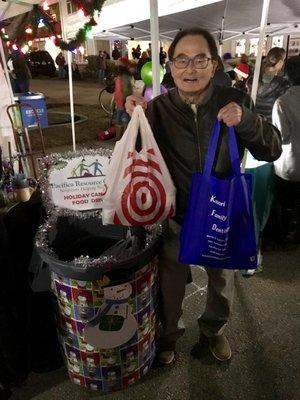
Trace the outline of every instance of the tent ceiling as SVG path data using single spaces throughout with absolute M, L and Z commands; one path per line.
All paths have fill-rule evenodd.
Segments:
M 33 4 L 38 4 L 42 0 L 0 0 L 0 22 L 3 20 L 13 17 L 13 16 L 25 13 L 31 10 Z
M 179 29 L 184 29 L 195 26 L 198 26 L 206 29 L 217 36 L 220 30 L 226 2 L 223 1 L 216 3 L 173 14 L 159 17 L 160 40 L 172 39 L 176 34 Z M 229 0 L 226 13 L 224 32 L 224 40 L 244 35 L 250 37 L 254 37 L 259 35 L 259 29 L 263 0 Z M 270 4 L 268 20 L 268 25 L 266 33 L 270 35 L 275 34 L 300 32 L 300 0 L 270 0 Z M 145 20 L 129 25 L 119 26 L 104 32 L 93 31 L 96 37 L 133 39 L 140 40 L 150 40 L 150 20 Z

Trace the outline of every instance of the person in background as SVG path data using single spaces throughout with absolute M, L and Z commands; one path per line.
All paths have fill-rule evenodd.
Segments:
M 263 271 L 263 257 L 262 248 L 263 232 L 267 224 L 271 211 L 274 195 L 274 167 L 273 163 L 263 163 L 248 155 L 247 160 L 247 164 L 252 166 L 249 172 L 253 174 L 253 205 L 258 251 L 258 266 L 257 270 L 247 270 L 243 271 L 243 275 L 250 276 L 257 272 Z M 272 110 L 275 102 L 278 97 L 284 94 L 290 85 L 289 81 L 280 75 L 283 67 L 286 53 L 283 48 L 273 47 L 268 53 L 262 62 L 260 74 L 255 107 L 258 114 L 259 114 L 269 122 L 272 123 Z M 246 83 L 248 90 L 250 94 L 252 89 L 253 76 L 250 76 Z
M 125 109 L 125 105 L 126 97 L 132 94 L 133 90 L 133 76 L 130 70 L 130 60 L 126 57 L 122 57 L 118 60 L 117 75 L 115 81 L 115 87 L 114 98 L 116 106 L 115 114 L 113 118 L 113 122 L 117 129 L 116 135 L 118 140 L 123 133 L 124 129 L 127 125 L 130 118 Z
M 172 76 L 171 70 L 170 61 L 167 61 L 165 65 L 165 73 L 162 81 L 161 84 L 167 89 L 175 88 L 175 84 L 174 80 Z
M 139 44 L 136 49 L 137 55 L 138 60 L 141 56 L 141 48 Z
M 57 56 L 55 60 L 55 61 L 58 66 L 58 78 L 60 79 L 64 79 L 66 77 L 66 73 L 65 68 L 66 61 L 61 51 Z
M 240 63 L 243 64 L 247 65 L 249 68 L 249 76 L 253 74 L 253 66 L 251 62 L 249 60 L 249 56 L 247 54 L 243 53 L 242 53 L 240 57 Z
M 215 73 L 212 79 L 212 83 L 215 85 L 220 86 L 224 86 L 231 87 L 232 85 L 232 81 L 229 75 L 225 72 L 224 71 L 224 66 L 222 60 L 220 56 L 218 56 L 217 63 L 217 65 Z
M 144 64 L 152 60 L 149 57 L 147 52 L 145 51 L 143 52 L 142 53 L 141 58 L 139 60 L 136 66 L 136 78 L 137 80 L 141 80 L 141 70 Z
M 121 55 L 116 45 L 114 45 L 114 48 L 112 52 L 112 56 L 113 60 L 117 60 L 119 59 Z
M 165 231 L 163 247 L 159 255 L 160 319 L 162 330 L 158 343 L 158 359 L 163 365 L 174 362 L 177 339 L 184 333 L 184 327 L 180 320 L 187 279 L 189 275 L 189 266 L 178 263 L 178 249 L 180 228 L 187 204 L 192 174 L 196 171 L 203 171 L 211 132 L 216 119 L 222 121 L 222 130 L 214 167 L 214 174 L 220 178 L 231 174 L 231 165 L 226 136 L 226 125 L 235 127 L 240 158 L 242 158 L 246 146 L 257 159 L 272 161 L 278 158 L 281 152 L 280 132 L 271 124 L 258 115 L 251 107 L 251 99 L 247 94 L 230 87 L 213 86 L 211 82 L 217 66 L 218 53 L 215 41 L 208 31 L 198 28 L 179 31 L 169 48 L 168 55 L 171 65 L 171 71 L 176 87 L 147 103 L 142 97 L 129 96 L 126 101 L 126 111 L 131 114 L 136 105 L 143 106 L 160 150 L 169 170 L 177 190 L 176 215 L 169 223 L 169 229 Z M 231 349 L 224 332 L 231 312 L 234 290 L 234 270 L 207 268 L 208 286 L 205 310 L 199 319 L 200 337 L 192 352 L 196 357 L 197 349 L 207 347 L 217 360 L 224 361 L 231 359 Z
M 131 53 L 133 61 L 134 60 L 138 59 L 137 52 L 136 48 L 132 48 L 132 52 Z
M 249 78 L 250 73 L 250 69 L 249 65 L 244 63 L 239 63 L 241 64 L 237 64 L 233 71 L 234 71 L 235 74 L 233 83 L 232 81 L 232 86 L 237 89 L 247 92 L 248 89 L 246 85 L 247 81 L 248 76 Z
M 16 93 L 24 93 L 29 92 L 29 88 L 30 80 L 32 77 L 29 68 L 26 63 L 24 54 L 19 51 L 14 51 L 11 56 L 12 60 L 13 70 L 13 72 L 16 78 L 15 79 L 15 87 Z
M 167 54 L 163 49 L 163 47 L 160 47 L 159 57 L 159 61 L 161 66 L 164 66 L 166 61 L 167 55 Z
M 282 154 L 278 160 L 274 161 L 275 177 L 275 193 L 274 206 L 276 226 L 275 228 L 277 244 L 294 243 L 299 243 L 300 233 L 300 57 L 295 56 L 287 60 L 285 71 L 292 86 L 281 96 L 276 100 L 273 108 L 272 117 L 273 123 L 281 131 L 283 146 L 283 150 Z
M 109 53 L 108 52 L 104 50 L 103 53 L 105 57 L 106 60 L 110 60 L 111 59 Z
M 234 79 L 234 74 L 233 67 L 230 63 L 229 60 L 233 59 L 231 53 L 227 52 L 228 53 L 224 53 L 223 58 L 222 56 L 224 68 L 224 72 L 228 74 L 233 81 Z
M 96 61 L 96 65 L 98 70 L 98 78 L 100 83 L 103 84 L 105 76 L 106 66 L 106 55 L 103 51 L 99 51 L 99 54 Z
M 272 120 L 272 109 L 277 98 L 284 94 L 290 85 L 287 79 L 279 75 L 285 63 L 284 62 L 286 53 L 284 48 L 274 47 L 267 54 L 262 63 L 256 101 L 256 108 L 257 112 L 265 117 L 270 123 Z M 250 91 L 252 84 L 252 79 L 249 79 L 247 83 Z
M 152 42 L 148 43 L 148 47 L 146 51 L 150 60 L 151 60 L 152 56 L 151 49 L 151 43 Z

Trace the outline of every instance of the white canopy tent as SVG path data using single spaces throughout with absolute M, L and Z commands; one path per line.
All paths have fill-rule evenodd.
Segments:
M 179 29 L 185 29 L 194 26 L 198 26 L 208 30 L 218 38 L 222 27 L 222 20 L 227 2 L 226 17 L 224 23 L 223 40 L 229 40 L 235 37 L 259 37 L 263 0 L 223 0 L 221 1 L 194 1 L 194 6 L 186 10 L 182 10 L 167 14 L 158 12 L 159 18 L 159 36 L 160 40 L 173 39 Z M 151 38 L 150 19 L 150 12 L 148 7 L 148 16 L 143 19 L 138 19 L 139 13 L 134 12 L 135 6 L 130 7 L 129 0 L 125 0 L 117 3 L 110 6 L 104 7 L 98 20 L 98 24 L 93 30 L 93 35 L 98 38 L 113 39 L 117 38 L 141 40 L 148 40 Z M 268 15 L 266 30 L 266 34 L 300 33 L 300 0 L 270 0 L 270 5 Z M 119 19 L 116 15 L 117 10 L 121 11 L 122 3 L 124 3 L 123 8 L 127 3 L 127 10 L 131 10 L 130 14 L 130 18 L 126 18 L 125 14 L 120 12 Z M 158 0 L 158 8 L 165 3 L 163 0 Z

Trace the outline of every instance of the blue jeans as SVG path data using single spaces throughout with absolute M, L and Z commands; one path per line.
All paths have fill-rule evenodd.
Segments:
M 98 78 L 101 84 L 102 82 L 103 84 L 103 81 L 105 77 L 105 70 L 101 69 L 99 69 L 98 72 Z
M 66 75 L 66 72 L 64 66 L 59 66 L 58 69 L 58 75 L 59 79 L 64 79 Z

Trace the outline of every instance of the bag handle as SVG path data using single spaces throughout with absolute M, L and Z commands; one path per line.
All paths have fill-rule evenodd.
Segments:
M 217 146 L 220 134 L 221 124 L 217 119 L 214 124 L 213 129 L 212 135 L 210 140 L 203 173 L 204 176 L 208 177 L 211 175 L 213 164 L 215 159 Z M 241 173 L 239 156 L 234 127 L 228 127 L 229 149 L 231 163 L 233 171 L 235 175 L 239 175 Z
M 125 133 L 124 134 L 119 142 L 120 143 L 126 142 L 129 143 L 129 147 L 132 152 L 135 148 L 138 133 L 140 128 L 141 139 L 142 143 L 142 148 L 148 148 L 153 142 L 153 134 L 151 128 L 142 108 L 139 104 L 134 109 L 132 116 Z M 129 148 L 127 143 L 126 148 Z

